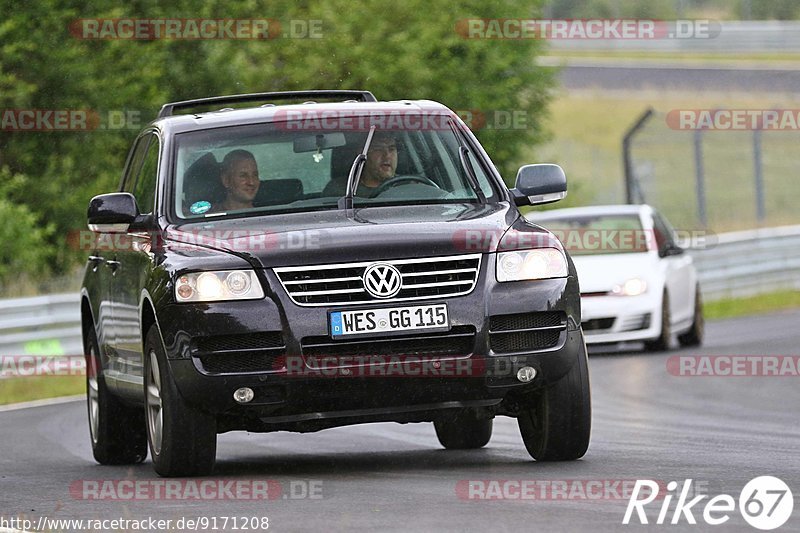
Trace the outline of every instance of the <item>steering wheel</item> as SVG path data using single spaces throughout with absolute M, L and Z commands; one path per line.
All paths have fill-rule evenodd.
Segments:
M 426 177 L 410 175 L 402 175 L 393 177 L 381 184 L 374 193 L 373 197 L 378 196 L 389 189 L 405 183 L 414 183 L 414 182 L 430 186 L 440 189 L 442 188 L 432 180 Z

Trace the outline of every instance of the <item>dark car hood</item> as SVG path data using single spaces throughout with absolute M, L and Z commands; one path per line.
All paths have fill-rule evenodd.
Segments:
M 501 237 L 513 224 L 515 230 L 536 235 L 541 241 L 553 239 L 548 232 L 521 219 L 516 209 L 505 202 L 491 204 L 447 204 L 361 208 L 354 210 L 331 210 L 223 220 L 207 220 L 197 223 L 168 226 L 166 236 L 168 240 L 190 243 L 255 257 L 265 267 L 304 265 L 492 252 L 496 250 Z

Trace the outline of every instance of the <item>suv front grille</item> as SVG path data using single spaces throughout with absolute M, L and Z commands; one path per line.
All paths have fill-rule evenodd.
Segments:
M 307 357 L 325 357 L 384 356 L 448 357 L 467 356 L 472 354 L 475 341 L 475 328 L 471 326 L 455 326 L 450 331 L 437 333 L 407 335 L 399 337 L 392 337 L 345 340 L 334 340 L 328 336 L 308 337 L 302 338 L 302 354 Z
M 538 312 L 503 315 L 495 315 L 490 318 L 490 327 L 489 336 L 491 349 L 496 353 L 506 353 L 539 350 L 554 348 L 558 343 L 562 332 L 566 330 L 566 315 L 561 312 Z
M 254 352 L 245 352 L 247 353 L 227 354 L 206 354 L 197 356 L 202 365 L 203 370 L 208 373 L 217 374 L 235 374 L 253 372 L 261 372 L 277 370 L 281 370 L 285 365 L 285 360 L 278 356 L 264 353 Z
M 200 362 L 203 370 L 208 373 L 218 374 L 256 372 L 279 370 L 284 367 L 286 348 L 281 332 L 263 332 L 261 333 L 201 337 L 194 340 L 191 355 Z
M 294 303 L 303 306 L 345 305 L 371 303 L 378 301 L 394 302 L 465 295 L 474 289 L 479 274 L 481 254 L 445 257 L 379 261 L 300 267 L 283 267 L 274 269 L 283 287 Z M 367 267 L 377 262 L 390 264 L 398 269 L 402 277 L 402 288 L 397 295 L 389 299 L 380 299 L 372 297 L 364 288 L 362 277 Z

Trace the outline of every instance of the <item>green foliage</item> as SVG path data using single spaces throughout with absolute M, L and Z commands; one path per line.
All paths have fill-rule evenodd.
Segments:
M 534 40 L 464 39 L 456 30 L 456 23 L 467 18 L 537 17 L 537 9 L 508 0 L 487 3 L 475 0 L 462 0 L 436 6 L 422 0 L 389 3 L 371 0 L 354 5 L 346 0 L 313 3 L 278 0 L 267 3 L 252 1 L 234 2 L 173 0 L 165 3 L 133 2 L 124 7 L 110 0 L 96 0 L 89 9 L 69 0 L 44 0 L 16 3 L 0 0 L 5 15 L 0 24 L 0 110 L 19 109 L 94 110 L 104 125 L 109 111 L 138 112 L 141 120 L 131 128 L 82 131 L 0 132 L 0 164 L 14 175 L 26 176 L 24 189 L 5 190 L 2 216 L 17 218 L 36 230 L 28 239 L 46 239 L 54 252 L 51 257 L 56 273 L 68 270 L 82 255 L 65 247 L 67 233 L 85 227 L 85 210 L 90 196 L 116 188 L 131 141 L 164 102 L 221 94 L 301 89 L 368 89 L 381 100 L 432 98 L 454 109 L 523 114 L 525 129 L 481 129 L 477 134 L 507 179 L 512 181 L 521 151 L 541 141 L 541 122 L 552 82 L 551 72 L 534 65 L 542 44 Z M 321 24 L 321 38 L 278 38 L 267 40 L 89 40 L 76 38 L 69 31 L 70 23 L 82 18 L 223 18 L 271 18 L 286 32 L 293 22 L 315 20 Z M 11 272 L 19 267 L 4 263 L 4 271 Z M 53 232 L 40 229 L 45 221 Z
M 28 277 L 47 273 L 48 259 L 52 256 L 46 239 L 53 233 L 53 227 L 41 224 L 36 214 L 31 211 L 27 205 L 10 201 L 5 194 L 15 190 L 23 190 L 28 188 L 27 179 L 20 175 L 12 176 L 8 169 L 0 169 L 0 194 L 0 212 L 0 240 L 3 244 L 0 248 L 0 284 L 5 285 L 12 282 L 23 273 Z

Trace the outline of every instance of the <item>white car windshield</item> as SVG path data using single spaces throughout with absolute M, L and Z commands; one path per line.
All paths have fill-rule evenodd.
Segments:
M 590 255 L 647 252 L 652 235 L 644 230 L 639 216 L 635 214 L 627 215 L 614 214 L 610 215 L 586 215 L 567 217 L 562 216 L 550 218 L 543 216 L 536 216 L 535 221 L 554 233 L 562 242 L 571 255 Z

